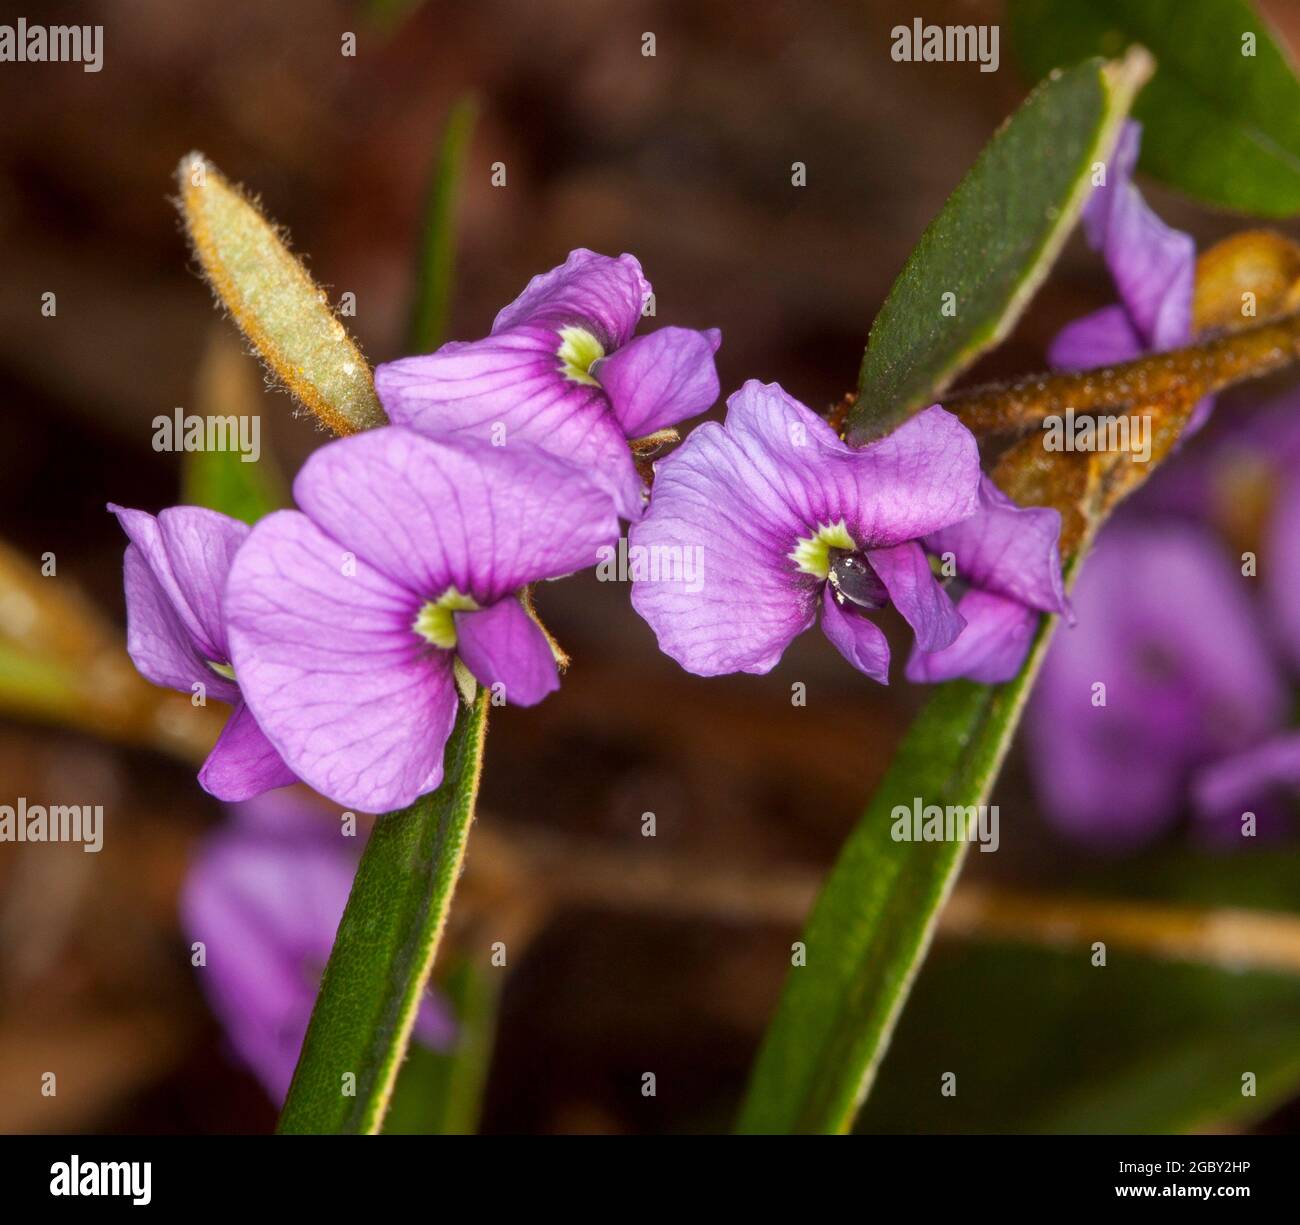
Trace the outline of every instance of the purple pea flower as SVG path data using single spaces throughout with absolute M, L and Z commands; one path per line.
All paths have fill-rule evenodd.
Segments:
M 157 516 L 109 504 L 130 541 L 124 557 L 124 584 L 127 609 L 127 650 L 138 671 L 154 684 L 188 693 L 200 693 L 233 706 L 231 716 L 198 775 L 202 787 L 221 800 L 238 801 L 297 780 L 264 733 L 244 701 L 232 670 L 222 600 L 234 554 L 250 533 L 248 525 L 211 510 L 189 506 L 170 507 Z
M 1300 604 L 1295 577 L 1300 571 L 1300 428 L 1300 394 L 1294 388 L 1258 406 L 1228 430 L 1210 431 L 1176 463 L 1157 475 L 1142 495 L 1144 506 L 1214 524 L 1257 549 L 1261 591 L 1273 641 L 1294 669 L 1300 670 Z
M 644 511 L 644 488 L 627 444 L 706 411 L 720 393 L 714 358 L 721 332 L 668 327 L 632 338 L 651 288 L 634 256 L 607 257 L 579 248 L 560 266 L 534 278 L 517 299 L 498 313 L 489 337 L 475 342 L 450 342 L 432 354 L 381 364 L 375 371 L 376 392 L 392 421 L 438 438 L 460 432 L 482 442 L 526 441 L 584 467 L 611 493 L 622 516 L 635 521 Z
M 1218 815 L 1250 789 L 1237 756 L 1273 739 L 1283 724 L 1287 701 L 1242 578 L 1210 536 L 1192 524 L 1116 522 L 1106 528 L 1086 562 L 1073 596 L 1078 626 L 1059 636 L 1049 650 L 1026 724 L 1031 746 L 1030 760 L 1048 815 L 1071 836 L 1113 847 L 1138 845 L 1167 830 L 1188 805 L 1189 788 L 1200 786 L 1207 816 Z M 1267 782 L 1265 767 L 1276 777 L 1277 761 L 1256 762 L 1255 781 Z M 1204 774 L 1215 767 L 1230 769 L 1229 775 Z
M 1147 353 L 1183 346 L 1191 341 L 1196 255 L 1193 237 L 1166 225 L 1146 203 L 1132 179 L 1141 144 L 1141 123 L 1126 121 L 1112 156 L 1106 183 L 1094 190 L 1083 210 L 1083 222 L 1090 245 L 1101 252 L 1119 294 L 1120 302 L 1078 319 L 1062 329 L 1049 349 L 1049 360 L 1057 369 L 1076 370 L 1125 362 Z M 1214 403 L 1209 397 L 1196 407 L 1184 431 L 1184 437 L 1202 426 Z
M 658 636 L 660 647 L 689 671 L 703 676 L 734 672 L 764 673 L 773 668 L 792 639 L 812 625 L 820 605 L 823 631 L 849 662 L 874 679 L 887 683 L 889 652 L 884 634 L 865 614 L 893 603 L 913 628 L 923 649 L 937 650 L 951 643 L 965 623 L 934 576 L 919 539 L 962 520 L 977 510 L 980 473 L 975 439 L 957 419 L 936 405 L 916 415 L 886 438 L 857 450 L 846 445 L 824 420 L 776 386 L 750 381 L 729 398 L 725 426 L 711 421 L 697 427 L 674 453 L 658 463 L 650 511 L 629 531 L 629 554 L 634 563 L 632 603 Z
M 199 973 L 204 992 L 238 1059 L 252 1070 L 275 1103 L 284 1101 L 316 997 L 318 981 L 329 955 L 355 872 L 355 858 L 317 813 L 293 793 L 282 793 L 231 808 L 231 821 L 203 839 L 186 878 L 181 899 L 181 922 L 190 939 L 204 944 L 206 963 Z M 417 1014 L 415 1040 L 440 1050 L 454 1039 L 454 1025 L 441 999 L 426 995 Z
M 1284 825 L 1284 796 L 1294 797 L 1300 785 L 1300 732 L 1290 731 L 1273 735 L 1259 745 L 1202 767 L 1192 778 L 1192 794 L 1195 814 L 1205 832 L 1219 840 L 1226 841 L 1239 832 L 1238 821 L 1247 812 L 1253 812 L 1264 831 L 1275 832 Z
M 329 443 L 309 458 L 293 484 L 300 511 L 278 511 L 257 523 L 231 569 L 225 605 L 234 666 L 245 696 L 270 740 L 302 779 L 339 804 L 372 812 L 401 808 L 438 785 L 457 707 L 456 660 L 485 686 L 501 685 L 509 703 L 534 705 L 559 685 L 551 643 L 517 597 L 521 587 L 595 564 L 599 548 L 618 539 L 618 523 L 609 495 L 592 484 L 582 470 L 519 442 L 507 448 L 432 440 L 396 426 Z
M 907 679 L 916 682 L 934 682 L 963 677 L 987 683 L 1000 683 L 1016 676 L 1028 652 L 1040 612 L 1070 613 L 1064 588 L 1057 545 L 1061 525 L 1059 513 L 1051 508 L 1020 508 L 985 475 L 980 484 L 980 509 L 975 515 L 925 538 L 925 549 L 941 558 L 948 553 L 955 562 L 957 579 L 967 586 L 956 605 L 966 624 L 951 645 L 930 652 L 915 645 L 906 668 Z

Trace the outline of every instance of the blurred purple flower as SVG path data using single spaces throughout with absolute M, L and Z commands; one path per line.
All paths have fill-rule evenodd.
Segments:
M 1142 505 L 1211 523 L 1258 555 L 1258 577 L 1272 640 L 1293 669 L 1300 670 L 1300 520 L 1300 393 L 1294 388 L 1230 422 L 1220 420 L 1178 462 L 1156 476 Z
M 130 541 L 124 556 L 124 584 L 127 609 L 127 650 L 138 671 L 154 684 L 193 695 L 195 685 L 203 685 L 203 695 L 232 705 L 232 714 L 198 775 L 202 787 L 220 799 L 236 802 L 295 781 L 295 776 L 261 730 L 244 701 L 233 674 L 221 601 L 234 555 L 251 530 L 246 524 L 205 508 L 180 506 L 163 510 L 158 516 L 109 504 Z
M 1210 535 L 1194 525 L 1172 522 L 1146 524 L 1129 521 L 1108 526 L 1087 561 L 1073 595 L 1078 626 L 1059 634 L 1048 653 L 1027 724 L 1031 764 L 1049 816 L 1071 835 L 1113 848 L 1138 845 L 1166 831 L 1188 807 L 1189 787 L 1197 782 L 1206 820 L 1222 820 L 1240 798 L 1277 775 L 1278 761 L 1237 759 L 1280 733 L 1288 702 L 1241 576 Z
M 456 657 L 485 687 L 500 683 L 509 702 L 532 706 L 559 685 L 551 643 L 516 595 L 525 585 L 595 565 L 599 548 L 618 539 L 618 522 L 609 496 L 591 483 L 585 470 L 523 445 L 508 449 L 429 439 L 399 427 L 387 427 L 330 443 L 310 456 L 293 484 L 301 510 L 277 512 L 258 522 L 231 567 L 225 606 L 233 660 L 245 697 L 271 741 L 303 780 L 339 804 L 372 812 L 401 808 L 438 785 L 458 700 L 453 668 Z
M 1040 612 L 1069 613 L 1057 546 L 1061 518 L 1055 509 L 1019 507 L 985 475 L 980 484 L 980 509 L 975 515 L 925 538 L 924 546 L 933 556 L 953 555 L 957 580 L 967 587 L 955 606 L 966 623 L 952 644 L 932 652 L 915 645 L 906 668 L 907 679 L 916 682 L 935 682 L 961 677 L 991 684 L 1009 680 L 1018 673 L 1029 649 Z
M 189 939 L 204 944 L 206 963 L 199 973 L 204 992 L 237 1057 L 252 1070 L 273 1100 L 280 1104 L 286 1095 L 315 1000 L 318 984 L 348 897 L 356 859 L 329 825 L 298 796 L 283 793 L 231 808 L 231 822 L 204 838 L 192 863 L 181 897 L 181 919 Z M 417 1014 L 415 1039 L 434 1049 L 446 1048 L 454 1038 L 454 1024 L 442 1000 L 426 995 Z
M 1194 810 L 1206 832 L 1218 840 L 1226 840 L 1238 832 L 1238 821 L 1248 811 L 1254 813 L 1259 824 L 1267 831 L 1275 831 L 1284 824 L 1283 800 L 1286 795 L 1294 796 L 1300 785 L 1300 732 L 1291 731 L 1274 735 L 1255 747 L 1200 768 L 1192 780 Z
M 646 517 L 628 532 L 635 608 L 655 631 L 662 649 L 696 675 L 770 671 L 794 637 L 812 625 L 820 605 L 823 631 L 848 661 L 872 678 L 887 683 L 889 649 L 883 633 L 863 614 L 893 603 L 913 628 L 920 646 L 934 651 L 951 643 L 965 623 L 934 576 L 920 539 L 975 513 L 981 472 L 974 438 L 958 420 L 938 406 L 928 408 L 880 441 L 856 450 L 843 443 L 825 421 L 776 386 L 751 381 L 729 398 L 725 426 L 710 421 L 696 428 L 676 451 L 656 465 L 654 492 Z
M 498 313 L 489 337 L 479 341 L 447 343 L 434 353 L 379 365 L 375 373 L 376 390 L 391 420 L 438 438 L 461 432 L 485 443 L 528 442 L 588 468 L 615 499 L 620 514 L 635 521 L 644 511 L 644 491 L 627 440 L 646 436 L 706 411 L 720 393 L 714 358 L 721 332 L 669 327 L 632 339 L 650 289 L 634 256 L 607 257 L 579 248 L 560 266 L 534 278 L 517 299 Z

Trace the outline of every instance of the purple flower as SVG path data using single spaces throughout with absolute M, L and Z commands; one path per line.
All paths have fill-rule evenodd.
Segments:
M 234 555 L 249 533 L 248 525 L 211 510 L 183 505 L 162 511 L 158 516 L 109 504 L 130 540 L 124 559 L 128 654 L 141 674 L 155 684 L 193 694 L 200 693 L 233 706 L 232 715 L 199 773 L 200 784 L 213 795 L 227 801 L 242 800 L 295 781 L 295 776 L 260 729 L 242 697 L 230 666 L 231 656 L 221 602 Z
M 620 514 L 635 521 L 644 511 L 644 491 L 627 440 L 643 437 L 706 411 L 717 399 L 719 388 L 714 359 L 721 333 L 669 327 L 632 339 L 650 288 L 635 257 L 625 254 L 616 259 L 579 248 L 561 266 L 534 278 L 519 297 L 497 315 L 490 336 L 480 341 L 448 343 L 434 353 L 380 365 L 375 372 L 376 390 L 391 420 L 438 438 L 458 432 L 484 442 L 529 442 L 587 468 L 613 496 Z
M 1069 613 L 1069 606 L 1063 584 L 1057 543 L 1061 518 L 1054 509 L 1017 507 L 986 475 L 980 484 L 980 509 L 975 515 L 926 538 L 923 545 L 934 556 L 952 555 L 958 581 L 967 585 L 956 606 L 966 625 L 950 645 L 932 652 L 915 645 L 905 671 L 908 679 L 915 682 L 933 682 L 963 677 L 987 683 L 999 683 L 1015 677 L 1025 659 L 1041 612 Z
M 1275 831 L 1283 824 L 1281 797 L 1289 792 L 1293 797 L 1300 784 L 1300 732 L 1291 731 L 1274 735 L 1260 744 L 1201 768 L 1192 778 L 1192 791 L 1195 813 L 1206 832 L 1223 840 L 1240 832 L 1239 821 L 1246 812 L 1254 812 L 1258 823 L 1266 830 Z
M 694 674 L 765 673 L 776 665 L 789 642 L 813 623 L 820 605 L 823 631 L 850 663 L 876 680 L 887 682 L 889 651 L 884 635 L 865 614 L 893 603 L 912 626 L 923 649 L 938 650 L 953 641 L 964 622 L 933 574 L 919 539 L 959 521 L 977 510 L 980 476 L 976 441 L 957 419 L 936 405 L 918 414 L 889 436 L 860 450 L 848 447 L 820 417 L 775 386 L 750 381 L 729 399 L 725 426 L 710 422 L 697 427 L 675 452 L 658 464 L 650 510 L 629 532 L 634 607 L 655 631 L 661 648 Z
M 1116 522 L 1106 529 L 1084 567 L 1073 597 L 1078 626 L 1058 635 L 1047 656 L 1027 724 L 1031 764 L 1048 813 L 1068 834 L 1112 846 L 1141 844 L 1170 827 L 1187 804 L 1189 784 L 1200 770 L 1256 746 L 1282 726 L 1287 699 L 1263 640 L 1243 579 L 1209 536 L 1194 526 L 1179 523 L 1143 524 Z
M 347 900 L 355 868 L 355 858 L 323 820 L 298 797 L 283 793 L 232 808 L 232 821 L 203 840 L 186 879 L 181 900 L 181 921 L 190 939 L 204 944 L 206 963 L 199 973 L 203 989 L 239 1060 L 248 1065 L 278 1104 L 288 1089 L 315 1000 L 318 983 Z M 426 995 L 417 1015 L 415 1038 L 433 1049 L 446 1047 L 454 1037 L 454 1025 L 441 1000 Z
M 523 586 L 595 564 L 598 548 L 618 539 L 618 524 L 610 498 L 579 469 L 518 442 L 506 448 L 429 439 L 395 426 L 332 442 L 309 457 L 293 486 L 300 511 L 275 512 L 257 524 L 232 566 L 225 604 L 234 666 L 246 699 L 273 744 L 302 779 L 341 805 L 376 812 L 399 808 L 436 787 L 442 778 L 443 750 L 457 710 L 456 659 L 484 686 L 501 685 L 509 702 L 531 706 L 559 685 L 551 644 L 516 594 Z
M 1274 642 L 1293 668 L 1300 671 L 1300 603 L 1295 576 L 1300 572 L 1300 428 L 1300 395 L 1293 389 L 1255 408 L 1244 421 L 1203 440 L 1153 483 L 1155 498 L 1147 500 L 1172 512 L 1210 520 L 1258 554 L 1259 583 Z
M 1141 124 L 1127 120 L 1116 145 L 1105 184 L 1096 188 L 1084 208 L 1083 221 L 1090 245 L 1101 252 L 1118 291 L 1120 302 L 1081 318 L 1061 329 L 1049 351 L 1049 361 L 1058 369 L 1077 370 L 1129 361 L 1148 352 L 1168 350 L 1191 342 L 1192 316 L 1196 257 L 1193 237 L 1166 225 L 1146 203 L 1132 179 L 1141 143 Z M 1184 435 L 1202 426 L 1213 405 L 1208 398 L 1195 408 Z

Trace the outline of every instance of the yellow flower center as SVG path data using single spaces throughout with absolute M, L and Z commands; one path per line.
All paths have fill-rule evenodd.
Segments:
M 845 521 L 841 518 L 837 523 L 819 524 L 813 536 L 799 538 L 794 549 L 788 555 L 800 571 L 824 580 L 828 577 L 830 569 L 829 551 L 833 548 L 856 551 L 857 545 L 848 532 Z
M 576 326 L 565 326 L 558 331 L 562 343 L 557 351 L 561 373 L 570 380 L 584 385 L 599 386 L 598 382 L 589 372 L 592 365 L 605 355 L 604 348 L 596 336 L 587 329 Z
M 235 672 L 231 663 L 221 663 L 213 661 L 207 661 L 209 666 L 214 672 L 223 677 L 232 681 L 236 680 Z
M 441 596 L 422 605 L 412 625 L 414 631 L 435 647 L 449 650 L 454 649 L 457 643 L 454 615 L 456 611 L 471 611 L 479 608 L 474 599 L 450 586 Z

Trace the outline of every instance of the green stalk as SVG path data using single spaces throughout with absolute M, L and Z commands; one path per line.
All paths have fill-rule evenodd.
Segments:
M 445 751 L 443 785 L 407 808 L 378 818 L 366 847 L 337 934 L 278 1127 L 279 1134 L 374 1134 L 380 1130 L 435 956 L 462 866 L 480 778 L 489 697 L 482 690 L 472 707 L 462 710 Z

